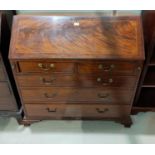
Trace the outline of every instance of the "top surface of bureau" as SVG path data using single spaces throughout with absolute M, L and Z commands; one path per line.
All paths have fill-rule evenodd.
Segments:
M 65 15 L 42 16 L 32 15 L 18 15 L 14 17 L 12 36 L 9 57 L 12 59 L 41 59 L 45 58 L 62 59 L 109 59 L 140 60 L 144 59 L 143 40 L 142 36 L 141 21 L 139 16 L 103 16 L 99 14 L 89 15 L 90 14 L 81 15 L 83 14 L 69 15 Z

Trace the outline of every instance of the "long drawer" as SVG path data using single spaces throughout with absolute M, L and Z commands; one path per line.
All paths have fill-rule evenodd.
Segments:
M 98 105 L 94 104 L 90 105 L 81 104 L 75 105 L 67 105 L 63 104 L 63 105 L 56 104 L 52 105 L 48 104 L 25 104 L 26 112 L 27 117 L 37 118 L 41 118 L 42 119 L 47 118 L 60 119 L 64 117 L 70 117 L 77 118 L 75 117 L 84 118 L 106 118 L 121 117 L 129 115 L 130 111 L 130 106 L 126 105 Z
M 100 75 L 90 76 L 86 76 L 78 75 L 80 76 L 72 75 L 43 75 L 39 74 L 41 75 L 21 75 L 17 76 L 18 81 L 21 87 L 31 87 L 52 86 L 60 86 L 64 87 L 64 86 L 68 87 L 72 86 L 73 87 L 108 87 L 106 86 L 113 87 L 117 87 L 127 89 L 133 89 L 135 85 L 136 79 L 136 77 L 134 76 L 106 76 L 106 77 L 101 74 Z
M 35 88 L 22 88 L 21 91 L 22 96 L 25 103 L 51 103 L 55 102 L 60 103 L 81 103 L 79 102 L 85 103 L 83 102 L 92 103 L 112 104 L 130 104 L 131 97 L 132 95 L 132 91 L 126 90 L 111 89 L 109 88 L 105 89 L 93 88 L 85 89 L 79 88 L 69 88 L 63 87 L 65 88 L 57 87 L 37 87 Z

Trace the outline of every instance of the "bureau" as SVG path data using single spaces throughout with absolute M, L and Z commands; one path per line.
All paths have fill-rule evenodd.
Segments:
M 49 16 L 29 15 L 20 15 L 14 16 L 10 49 L 9 54 L 10 61 L 20 96 L 24 109 L 24 115 L 23 124 L 28 125 L 37 121 L 51 119 L 66 119 L 111 120 L 122 123 L 128 128 L 132 123 L 130 113 L 138 81 L 141 73 L 141 69 L 143 65 L 144 57 L 143 40 L 141 24 L 141 20 L 139 16 L 105 16 L 101 14 L 80 13 L 74 14 L 54 14 Z

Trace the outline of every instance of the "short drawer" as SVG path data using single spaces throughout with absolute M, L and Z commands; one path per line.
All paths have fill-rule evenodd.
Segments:
M 15 100 L 14 100 L 12 95 L 11 94 L 9 86 L 7 82 L 0 82 L 0 110 L 7 110 L 5 111 L 14 110 L 18 110 L 15 108 L 17 108 L 15 104 Z
M 137 70 L 139 70 L 141 66 L 141 64 L 133 62 L 120 62 L 106 61 L 105 62 L 101 62 L 97 63 L 99 62 L 94 63 L 96 62 L 88 63 L 79 63 L 78 66 L 78 72 L 82 74 L 88 74 L 101 73 L 107 75 L 105 74 L 110 74 L 114 75 L 112 74 L 125 75 L 135 75 L 137 74 Z
M 19 72 L 27 73 L 40 72 L 46 72 L 44 73 L 48 72 L 61 73 L 61 72 L 66 73 L 70 73 L 74 72 L 74 63 L 64 62 L 60 62 L 44 61 L 20 61 L 19 60 L 18 65 Z
M 9 96 L 5 97 L 0 97 L 0 110 L 3 111 L 3 110 L 6 111 L 17 111 L 17 107 L 14 100 L 12 96 Z
M 84 118 L 111 118 L 128 116 L 130 112 L 130 106 L 124 105 L 125 106 L 119 105 L 100 105 L 96 104 L 90 105 L 77 105 L 73 104 L 69 105 L 64 105 L 52 104 L 54 105 L 46 104 L 27 104 L 25 105 L 27 117 L 46 118 L 60 119 L 63 118 L 68 117 L 77 118 L 75 117 Z
M 93 103 L 112 104 L 130 104 L 131 97 L 132 95 L 132 91 L 126 90 L 121 90 L 114 88 L 110 89 L 110 88 L 105 89 L 93 88 L 85 89 L 79 88 L 71 88 L 51 87 L 38 87 L 34 88 L 22 88 L 21 91 L 24 103 L 50 103 L 54 102 L 61 103 L 71 103 L 73 102 L 78 103 L 82 103 L 86 102 L 89 103 Z

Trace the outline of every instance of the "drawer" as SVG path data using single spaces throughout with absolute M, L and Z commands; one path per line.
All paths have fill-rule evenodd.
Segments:
M 70 73 L 74 72 L 74 63 L 64 62 L 60 62 L 44 61 L 20 61 L 19 60 L 18 65 L 19 72 L 27 73 L 40 72 L 46 72 L 44 73 L 48 72 L 61 73 L 61 72 L 66 73 Z
M 41 75 L 21 75 L 17 76 L 18 81 L 20 86 L 23 87 L 40 86 L 76 86 L 77 84 L 77 76 L 71 75 L 54 75 L 56 74 L 50 75 L 43 75 L 39 74 Z
M 79 76 L 78 78 L 79 86 L 86 87 L 105 87 L 103 88 L 108 87 L 118 87 L 122 89 L 133 89 L 135 86 L 137 77 L 135 76 L 104 76 L 100 74 L 101 75 L 95 76 Z
M 79 63 L 78 66 L 78 72 L 82 74 L 88 74 L 101 73 L 107 75 L 105 74 L 110 74 L 127 75 L 134 75 L 136 74 L 138 69 L 140 69 L 137 67 L 141 67 L 141 64 L 136 63 L 132 62 L 122 62 L 104 61 L 106 62 L 101 62 L 97 63 L 99 62 L 93 63 L 95 62 L 89 63 Z
M 121 90 L 114 88 L 110 89 L 89 88 L 88 90 L 87 88 L 81 89 L 75 88 L 69 87 L 71 88 L 52 87 L 54 88 L 48 87 L 38 87 L 34 88 L 22 88 L 21 91 L 24 103 L 55 103 L 53 102 L 61 103 L 70 103 L 74 102 L 79 103 L 85 103 L 83 102 L 93 103 L 112 104 L 130 104 L 131 97 L 132 95 L 132 91 L 126 90 Z
M 59 119 L 67 117 L 77 118 L 75 117 L 84 118 L 106 118 L 121 117 L 128 116 L 130 113 L 130 106 L 126 105 L 100 105 L 96 104 L 88 105 L 84 105 L 80 104 L 76 105 L 74 104 L 70 105 L 60 104 L 61 105 L 55 104 L 52 105 L 48 104 L 27 104 L 25 105 L 27 116 L 27 117 L 50 118 Z

